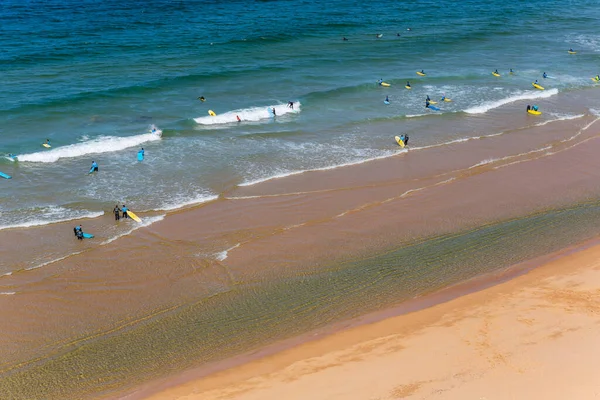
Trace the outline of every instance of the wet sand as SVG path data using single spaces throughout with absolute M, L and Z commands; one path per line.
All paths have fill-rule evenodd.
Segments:
M 62 398 L 133 390 L 145 381 L 211 363 L 319 329 L 325 332 L 335 331 L 341 321 L 435 292 L 442 288 L 598 235 L 596 220 L 600 187 L 596 156 L 600 150 L 600 128 L 595 116 L 587 115 L 581 118 L 513 131 L 507 134 L 470 140 L 439 148 L 409 151 L 391 158 L 338 169 L 307 173 L 232 190 L 222 198 L 205 206 L 170 214 L 163 220 L 101 247 L 92 242 L 68 244 L 81 253 L 31 270 L 21 269 L 0 278 L 1 298 L 0 387 L 18 397 Z M 68 225 L 58 224 L 33 230 L 0 231 L 1 253 L 19 265 L 40 246 L 53 246 L 73 235 Z M 545 220 L 544 213 L 560 210 Z M 533 215 L 534 221 L 519 219 Z
M 512 280 L 420 311 L 349 329 L 205 378 L 191 381 L 147 397 L 151 400 L 268 399 L 447 399 L 505 399 L 509 398 L 580 399 L 597 397 L 599 393 L 600 370 L 596 367 L 600 351 L 600 248 L 597 240 L 595 246 L 557 254 L 557 259 Z

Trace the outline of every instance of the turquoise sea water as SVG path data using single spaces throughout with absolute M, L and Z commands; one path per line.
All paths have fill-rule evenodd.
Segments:
M 102 214 L 119 201 L 137 211 L 164 210 L 207 201 L 234 187 L 305 170 L 336 166 L 394 154 L 399 150 L 391 137 L 404 131 L 419 136 L 418 147 L 476 134 L 466 128 L 448 129 L 448 121 L 481 119 L 519 99 L 549 99 L 558 93 L 593 86 L 590 77 L 600 73 L 600 34 L 597 29 L 600 12 L 594 1 L 540 1 L 488 4 L 474 1 L 370 3 L 334 0 L 323 4 L 309 1 L 59 1 L 4 1 L 0 7 L 2 89 L 0 93 L 0 155 L 18 154 L 18 161 L 0 158 L 0 170 L 14 177 L 0 182 L 0 228 L 35 225 Z M 423 108 L 426 94 L 436 101 L 444 94 L 454 102 L 439 103 L 441 118 Z M 570 113 L 558 108 L 545 111 L 544 118 L 567 118 Z M 92 159 L 100 164 L 99 174 L 87 176 Z M 548 88 L 543 92 L 531 89 L 531 82 L 537 79 Z M 147 159 L 140 164 L 135 157 L 139 148 L 144 147 Z M 162 138 L 147 133 L 152 124 L 163 131 Z M 375 84 L 380 78 L 392 84 L 388 89 Z M 40 143 L 49 138 L 53 147 L 45 150 Z M 497 79 L 490 74 L 496 68 L 503 76 Z M 271 118 L 268 109 L 276 107 L 277 117 Z M 578 51 L 576 55 L 566 54 L 569 47 Z M 414 74 L 424 68 L 426 78 Z M 413 90 L 403 89 L 409 79 Z M 387 94 L 392 104 L 382 104 Z M 294 100 L 294 111 L 285 105 Z M 218 116 L 208 117 L 209 108 Z M 543 80 L 543 71 L 552 77 Z

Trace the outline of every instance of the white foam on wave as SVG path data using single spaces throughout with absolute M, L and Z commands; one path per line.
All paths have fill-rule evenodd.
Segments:
M 299 175 L 307 172 L 322 171 L 330 170 L 350 166 L 357 165 L 380 159 L 388 158 L 397 154 L 407 152 L 409 149 L 403 149 L 403 150 L 386 153 L 386 154 L 369 158 L 357 160 L 345 163 L 310 169 L 293 171 L 286 171 L 278 173 L 274 175 L 245 182 L 238 184 L 238 186 L 250 186 L 271 180 L 278 179 L 295 175 Z
M 16 294 L 16 292 L 0 292 L 0 295 L 12 295 Z
M 560 121 L 576 119 L 584 117 L 584 114 L 575 115 L 555 114 L 550 114 L 556 117 L 555 119 L 545 121 L 535 124 L 535 126 L 543 126 L 547 124 Z
M 235 110 L 212 116 L 194 118 L 195 122 L 202 125 L 215 125 L 237 123 L 237 116 L 239 116 L 242 122 L 255 122 L 263 120 L 267 120 L 273 117 L 271 110 L 275 108 L 277 117 L 287 114 L 301 113 L 301 104 L 299 101 L 294 103 L 294 108 L 292 109 L 285 104 L 272 105 L 263 107 L 255 107 L 244 109 Z
M 140 212 L 155 211 L 170 211 L 183 208 L 189 206 L 196 205 L 209 202 L 218 199 L 219 195 L 210 195 L 202 194 L 192 198 L 183 199 L 183 196 L 181 196 L 176 199 L 171 199 L 166 203 L 156 208 L 149 210 L 144 210 Z
M 75 255 L 82 253 L 82 251 L 78 251 L 78 252 L 71 253 L 61 257 L 39 264 L 26 268 L 24 269 L 27 271 L 40 268 L 47 265 L 60 261 Z
M 126 236 L 137 230 L 141 228 L 146 227 L 156 222 L 158 222 L 164 219 L 165 215 L 158 215 L 160 216 L 148 217 L 144 218 L 141 223 L 135 223 L 132 228 L 124 232 L 122 232 L 113 237 L 110 238 L 100 243 L 100 245 L 105 245 L 110 243 L 124 236 Z
M 29 227 L 46 225 L 80 219 L 87 219 L 96 218 L 104 215 L 104 211 L 94 212 L 83 210 L 71 210 L 66 208 L 55 206 L 50 206 L 44 208 L 35 214 L 43 217 L 17 223 L 4 225 L 0 225 L 0 230 L 16 228 L 27 228 Z
M 522 100 L 530 100 L 543 98 L 547 98 L 552 96 L 558 94 L 558 89 L 554 88 L 545 91 L 533 90 L 519 93 L 499 100 L 487 102 L 470 108 L 465 109 L 464 112 L 471 114 L 479 114 L 484 113 L 492 109 L 497 108 L 510 103 Z
M 138 135 L 126 137 L 106 136 L 101 136 L 91 140 L 51 149 L 51 150 L 21 155 L 16 158 L 20 161 L 25 162 L 54 163 L 62 158 L 72 158 L 79 157 L 90 154 L 96 154 L 120 151 L 132 147 L 138 146 L 143 143 L 160 140 L 162 135 L 162 131 L 158 129 L 156 131 Z
M 527 152 L 520 153 L 515 155 L 511 155 L 499 158 L 493 158 L 484 160 L 468 168 L 471 169 L 485 165 L 490 164 L 501 161 L 503 161 L 531 154 L 542 152 L 548 150 L 552 148 L 552 145 L 537 149 Z
M 237 244 L 221 252 L 215 254 L 214 256 L 216 260 L 220 261 L 224 261 L 228 256 L 229 251 L 231 251 L 236 248 L 238 248 L 241 244 L 242 243 L 237 243 Z
M 594 116 L 600 117 L 600 110 L 595 109 L 591 108 L 589 110 L 591 114 L 596 115 Z

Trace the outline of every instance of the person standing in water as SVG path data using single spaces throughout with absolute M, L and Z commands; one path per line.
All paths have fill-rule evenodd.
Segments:
M 93 172 L 97 172 L 99 171 L 98 164 L 94 161 L 92 161 L 92 163 L 90 173 Z
M 115 216 L 115 220 L 117 221 L 120 220 L 120 212 L 121 210 L 119 208 L 118 204 L 117 204 L 114 209 L 113 211 Z
M 273 117 L 277 116 L 276 115 L 276 111 L 274 106 L 272 109 Z
M 122 218 L 127 219 L 128 217 L 128 213 L 127 215 L 128 208 L 124 205 L 126 204 L 123 204 L 121 209 L 122 213 Z

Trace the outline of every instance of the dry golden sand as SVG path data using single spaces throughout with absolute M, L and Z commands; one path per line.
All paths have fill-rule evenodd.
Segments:
M 268 399 L 366 399 L 371 400 L 406 399 L 585 399 L 600 398 L 600 245 L 563 256 L 511 281 L 420 311 L 349 329 L 213 375 L 182 384 L 151 396 L 151 400 Z

